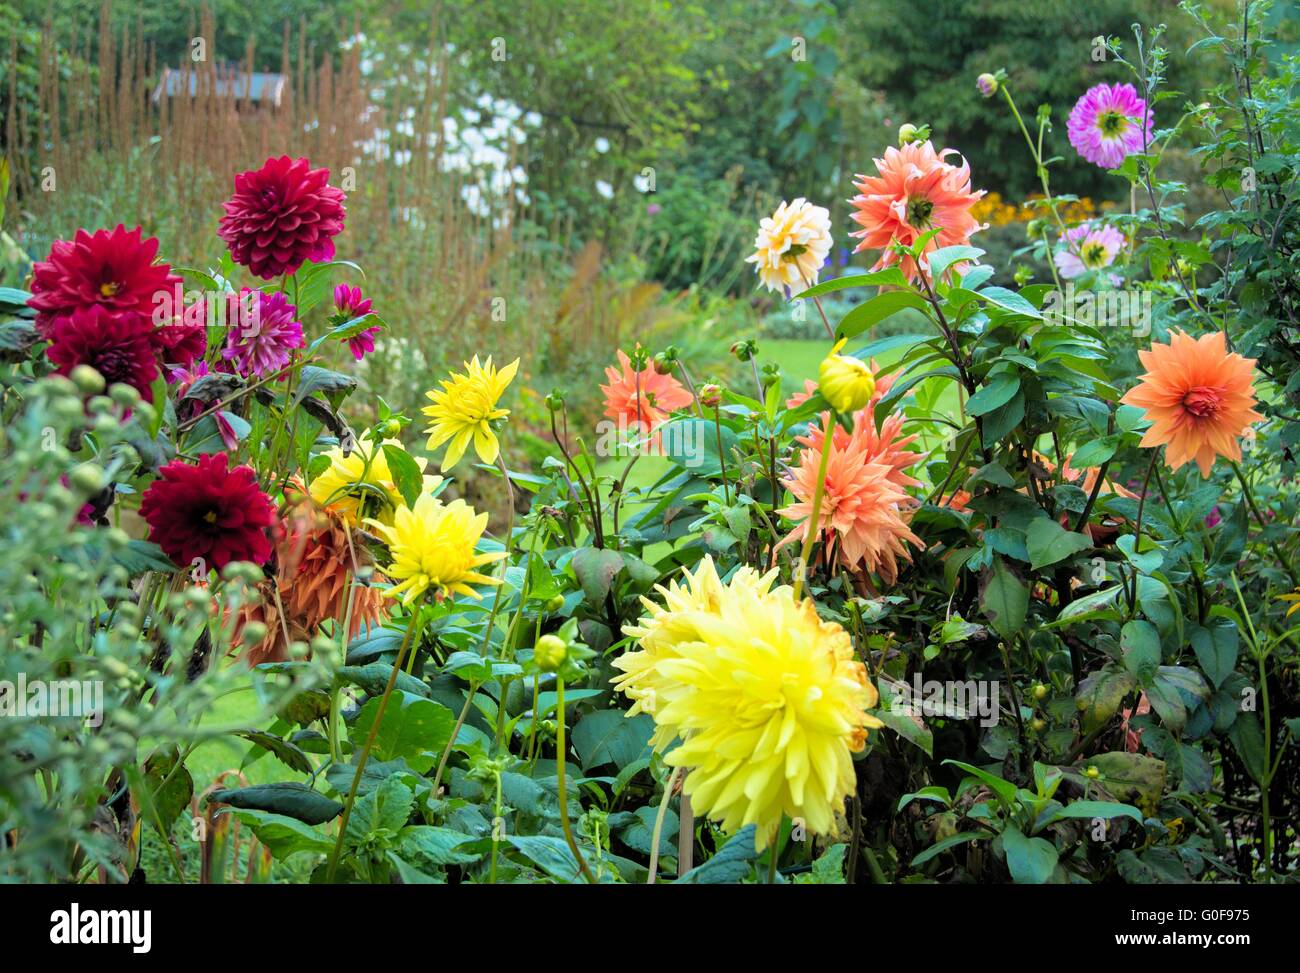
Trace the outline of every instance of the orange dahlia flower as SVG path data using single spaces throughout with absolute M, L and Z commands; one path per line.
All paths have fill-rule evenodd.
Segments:
M 258 644 L 244 647 L 243 655 L 249 665 L 287 659 L 288 641 L 311 641 L 326 620 L 342 621 L 352 573 L 354 551 L 359 566 L 370 565 L 364 546 L 355 540 L 350 550 L 343 522 L 336 513 L 316 508 L 308 502 L 289 509 L 275 529 L 276 578 L 261 585 L 262 601 L 241 607 L 237 628 L 240 633 L 248 621 L 260 621 L 266 626 L 266 635 Z M 381 590 L 363 585 L 356 586 L 347 640 L 355 639 L 363 629 L 378 626 L 387 615 Z
M 611 366 L 604 369 L 610 384 L 599 386 L 605 397 L 605 416 L 616 421 L 629 430 L 648 433 L 667 419 L 672 411 L 686 407 L 693 400 L 691 395 L 673 375 L 663 375 L 651 367 L 639 372 L 633 369 L 629 357 L 620 349 L 617 353 L 621 370 Z
M 920 272 L 929 273 L 924 257 L 920 269 L 911 258 L 901 258 L 891 247 L 896 243 L 910 246 L 931 229 L 940 230 L 925 246 L 925 253 L 945 247 L 966 243 L 974 232 L 986 228 L 970 212 L 985 191 L 972 191 L 969 167 L 965 160 L 958 166 L 946 161 L 946 156 L 958 154 L 949 148 L 937 152 L 929 140 L 886 149 L 884 158 L 874 160 L 879 176 L 857 174 L 854 184 L 860 193 L 850 201 L 854 208 L 851 218 L 863 228 L 848 235 L 861 240 L 853 252 L 871 249 L 883 251 L 873 269 L 881 269 L 901 262 L 901 271 L 913 282 Z
M 876 572 L 888 584 L 895 582 L 898 573 L 897 558 L 911 560 L 908 543 L 923 549 L 924 543 L 912 533 L 907 523 L 912 502 L 904 487 L 918 482 L 903 471 L 921 457 L 902 449 L 914 439 L 896 440 L 902 416 L 891 417 L 877 435 L 867 408 L 857 414 L 852 435 L 840 428 L 833 430 L 818 528 L 826 540 L 839 541 L 839 560 L 846 566 Z M 797 441 L 804 445 L 798 464 L 784 484 L 798 500 L 777 512 L 788 518 L 802 521 L 777 547 L 803 540 L 811 515 L 824 442 L 824 431 L 815 427 Z
M 1227 351 L 1225 335 L 1220 331 L 1196 338 L 1174 330 L 1168 344 L 1154 343 L 1150 349 L 1138 353 L 1145 372 L 1139 383 L 1122 398 L 1122 403 L 1144 409 L 1152 424 L 1141 440 L 1141 447 L 1166 446 L 1166 460 L 1173 470 L 1193 460 L 1207 479 L 1217 455 L 1238 462 L 1242 456 L 1239 440 L 1251 424 L 1265 418 L 1253 409 L 1256 399 L 1254 387 L 1255 361 Z

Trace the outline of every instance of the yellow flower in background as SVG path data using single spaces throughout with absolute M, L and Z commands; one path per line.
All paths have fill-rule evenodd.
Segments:
M 490 423 L 509 415 L 509 409 L 498 408 L 498 402 L 515 375 L 519 365 L 519 359 L 499 370 L 493 367 L 491 356 L 480 366 L 478 356 L 465 364 L 466 373 L 453 373 L 450 378 L 442 382 L 442 388 L 425 393 L 432 403 L 421 410 L 430 419 L 428 449 L 432 450 L 450 442 L 442 463 L 442 470 L 450 469 L 458 463 L 472 441 L 480 460 L 485 463 L 495 463 L 499 450 L 499 442 Z
M 479 554 L 475 550 L 489 520 L 486 513 L 478 514 L 460 498 L 445 505 L 428 494 L 420 496 L 413 508 L 401 507 L 396 509 L 391 526 L 373 518 L 365 520 L 388 545 L 392 563 L 382 569 L 384 574 L 399 583 L 385 593 L 387 597 L 401 597 L 403 605 L 409 605 L 431 587 L 440 595 L 459 593 L 475 598 L 481 597 L 469 584 L 497 585 L 500 581 L 477 572 L 476 568 L 505 557 L 505 551 Z
M 404 499 L 395 482 L 382 446 L 391 446 L 404 449 L 398 439 L 384 439 L 377 450 L 367 433 L 356 441 L 351 451 L 346 456 L 339 445 L 322 454 L 330 460 L 329 466 L 312 480 L 309 489 L 310 496 L 319 506 L 329 509 L 352 526 L 359 525 L 364 508 L 377 512 L 377 519 L 386 524 L 392 524 L 394 509 L 405 505 Z M 423 493 L 433 493 L 443 481 L 440 476 L 425 474 L 423 478 Z M 420 457 L 412 457 L 423 473 L 428 461 Z
M 840 353 L 847 340 L 842 338 L 836 344 L 829 355 L 821 362 L 819 370 L 819 388 L 823 396 L 834 409 L 843 414 L 851 414 L 866 406 L 875 393 L 875 378 L 868 364 L 860 359 Z
M 1286 613 L 1286 618 L 1300 611 L 1300 588 L 1295 593 L 1280 595 L 1279 600 L 1292 603 Z
M 756 826 L 756 846 L 761 851 L 775 838 L 783 815 L 799 818 L 810 833 L 828 834 L 856 782 L 851 754 L 864 748 L 868 729 L 883 725 L 865 712 L 879 699 L 863 665 L 855 659 L 850 638 L 840 625 L 820 620 L 810 599 L 796 602 L 789 586 L 769 590 L 771 578 L 751 572 L 727 585 L 716 582 L 711 565 L 688 577 L 688 587 L 673 589 L 669 606 L 626 630 L 640 639 L 640 648 L 617 661 L 625 694 L 641 694 L 642 709 L 651 713 L 657 725 L 656 746 L 676 736 L 684 742 L 664 757 L 669 765 L 689 768 L 683 789 L 696 809 L 732 832 L 752 823 Z M 653 709 L 643 705 L 648 691 Z

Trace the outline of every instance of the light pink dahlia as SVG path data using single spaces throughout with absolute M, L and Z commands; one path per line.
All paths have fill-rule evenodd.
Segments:
M 1131 84 L 1103 84 L 1090 88 L 1076 103 L 1068 118 L 1068 139 L 1082 158 L 1106 169 L 1118 168 L 1127 156 L 1140 152 L 1151 142 L 1152 120 L 1146 103 Z

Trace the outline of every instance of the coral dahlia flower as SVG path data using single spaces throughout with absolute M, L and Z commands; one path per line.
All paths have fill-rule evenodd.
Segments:
M 857 174 L 854 185 L 860 193 L 850 201 L 854 208 L 852 219 L 863 228 L 848 235 L 861 240 L 853 252 L 870 249 L 883 251 L 873 270 L 897 264 L 909 281 L 916 281 L 919 272 L 930 273 L 924 257 L 920 269 L 910 257 L 901 258 L 892 245 L 912 246 L 923 234 L 937 228 L 939 232 L 926 244 L 925 253 L 945 247 L 967 243 L 972 234 L 984 228 L 970 212 L 985 191 L 972 191 L 969 165 L 962 159 L 959 167 L 945 160 L 956 151 L 949 148 L 936 152 L 929 140 L 886 150 L 883 159 L 874 159 L 878 176 Z
M 498 585 L 501 581 L 480 573 L 474 569 L 507 556 L 505 551 L 477 554 L 476 547 L 488 522 L 487 513 L 477 513 L 460 498 L 446 505 L 426 493 L 419 498 L 413 508 L 401 507 L 396 510 L 391 526 L 373 518 L 365 520 L 388 545 L 393 562 L 382 570 L 399 583 L 384 594 L 391 598 L 400 597 L 404 605 L 410 605 L 430 588 L 434 588 L 438 597 L 460 593 L 476 599 L 482 598 L 469 584 Z
M 422 408 L 422 413 L 430 419 L 428 449 L 433 450 L 449 442 L 442 464 L 442 470 L 451 469 L 460 461 L 471 441 L 482 463 L 495 463 L 499 452 L 499 444 L 492 422 L 509 416 L 509 409 L 498 408 L 498 402 L 515 375 L 519 364 L 518 359 L 499 370 L 494 367 L 490 355 L 482 365 L 475 355 L 471 361 L 464 364 L 465 374 L 453 373 L 449 379 L 443 380 L 441 389 L 428 391 L 425 396 L 433 403 Z
M 865 748 L 868 729 L 883 725 L 867 713 L 879 700 L 863 664 L 855 659 L 850 638 L 839 624 L 821 621 L 811 600 L 796 601 L 788 585 L 769 591 L 770 579 L 750 572 L 727 585 L 688 579 L 690 590 L 626 631 L 652 643 L 620 659 L 625 672 L 652 670 L 641 682 L 654 688 L 654 717 L 660 742 L 675 736 L 683 742 L 664 757 L 667 764 L 688 769 L 683 789 L 695 808 L 731 831 L 755 824 L 757 849 L 762 850 L 774 840 L 784 814 L 801 820 L 811 833 L 829 834 L 856 782 L 851 755 Z M 711 562 L 700 571 L 713 572 Z
M 668 419 L 670 412 L 687 407 L 692 402 L 692 396 L 673 375 L 660 373 L 651 366 L 639 372 L 633 368 L 629 356 L 619 348 L 617 355 L 620 368 L 606 367 L 605 372 L 609 384 L 600 386 L 605 399 L 604 415 L 633 433 L 649 433 Z
M 819 273 L 832 246 L 831 225 L 828 209 L 810 204 L 805 198 L 798 198 L 789 203 L 782 201 L 771 217 L 762 218 L 754 243 L 755 251 L 745 262 L 754 263 L 760 283 L 770 290 L 795 295 L 817 283 Z
M 839 559 L 848 568 L 877 572 L 888 585 L 897 579 L 897 558 L 912 559 L 907 544 L 923 549 L 925 545 L 908 527 L 907 511 L 913 502 L 904 489 L 903 482 L 916 483 L 896 462 L 910 466 L 916 454 L 902 453 L 894 438 L 902 424 L 889 427 L 888 441 L 876 435 L 868 414 L 860 413 L 853 434 L 833 432 L 818 528 L 829 548 L 829 541 L 838 541 Z M 777 546 L 802 541 L 809 525 L 822 457 L 824 433 L 815 427 L 797 441 L 804 445 L 799 462 L 784 484 L 796 496 L 796 503 L 777 511 L 788 519 L 802 521 Z
M 235 370 L 244 377 L 264 377 L 284 368 L 290 363 L 292 351 L 306 345 L 301 323 L 296 320 L 297 309 L 279 291 L 269 293 L 244 289 L 238 299 L 230 298 L 231 314 L 222 358 L 232 363 Z M 255 304 L 249 301 L 255 295 Z
M 305 503 L 293 509 L 277 523 L 275 531 L 276 575 L 274 582 L 284 616 L 282 620 L 268 581 L 265 598 L 240 610 L 238 632 L 250 621 L 261 621 L 266 627 L 266 635 L 259 644 L 244 647 L 243 656 L 250 666 L 288 658 L 288 641 L 311 642 L 327 619 L 340 622 L 347 613 L 346 599 L 353 590 L 348 640 L 356 639 L 363 628 L 377 627 L 387 616 L 382 590 L 366 585 L 351 585 L 354 554 L 360 567 L 370 564 L 365 546 L 356 541 L 349 547 L 345 524 L 336 516 Z
M 1166 446 L 1166 459 L 1172 470 L 1194 460 L 1204 478 L 1208 478 L 1217 455 L 1239 462 L 1242 457 L 1239 439 L 1253 423 L 1265 418 L 1253 409 L 1256 399 L 1254 387 L 1255 361 L 1227 351 L 1225 335 L 1219 331 L 1196 338 L 1174 330 L 1168 344 L 1154 343 L 1149 350 L 1138 351 L 1145 373 L 1138 384 L 1121 399 L 1124 404 L 1143 408 L 1152 424 L 1142 438 L 1141 447 Z
M 1069 140 L 1080 156 L 1090 162 L 1107 169 L 1117 168 L 1128 155 L 1141 152 L 1152 138 L 1152 119 L 1144 99 L 1139 97 L 1133 85 L 1127 83 L 1110 85 L 1103 83 L 1090 88 L 1076 103 L 1070 113 L 1067 126 Z
M 134 387 L 145 401 L 152 401 L 152 384 L 159 373 L 151 336 L 153 327 L 149 319 L 135 311 L 114 313 L 100 306 L 90 305 L 54 319 L 50 343 L 44 352 L 60 374 L 67 375 L 78 365 L 89 365 L 101 374 L 107 384 L 121 383 Z
M 139 513 L 149 525 L 149 540 L 158 544 L 173 561 L 182 566 L 198 564 L 205 570 L 219 570 L 232 561 L 246 561 L 261 565 L 269 559 L 272 549 L 267 530 L 276 521 L 273 503 L 258 487 L 254 470 L 245 464 L 228 470 L 228 456 L 224 453 L 201 455 L 195 465 L 177 459 L 163 466 L 158 477 L 143 493 Z
M 136 312 L 149 318 L 160 295 L 171 293 L 174 286 L 182 283 L 181 277 L 171 273 L 168 263 L 155 263 L 159 244 L 156 238 L 143 238 L 140 226 L 128 232 L 122 223 L 111 230 L 99 229 L 92 234 L 80 228 L 72 241 L 55 241 L 47 258 L 34 264 L 32 274 L 32 295 L 27 304 L 37 311 L 35 325 L 39 333 L 47 339 L 52 335 L 54 320 L 75 310 L 98 307 L 108 312 Z
M 331 260 L 335 252 L 332 240 L 345 226 L 344 192 L 328 184 L 329 169 L 311 169 L 307 158 L 291 159 L 286 155 L 270 159 L 259 169 L 236 174 L 234 195 L 224 205 L 226 215 L 220 219 L 218 234 L 226 243 L 235 262 L 247 267 L 255 275 L 267 280 L 297 271 L 305 261 Z
M 1108 226 L 1099 226 L 1085 223 L 1067 230 L 1061 237 L 1063 248 L 1056 251 L 1053 258 L 1062 278 L 1073 279 L 1091 271 L 1100 270 L 1112 265 L 1125 244 L 1125 237 L 1118 229 Z

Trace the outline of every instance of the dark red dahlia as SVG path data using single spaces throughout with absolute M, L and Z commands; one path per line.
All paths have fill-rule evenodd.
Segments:
M 45 354 L 60 374 L 67 375 L 78 365 L 89 365 L 100 373 L 107 384 L 121 383 L 133 386 L 146 401 L 152 401 L 152 384 L 159 373 L 152 338 L 153 326 L 148 318 L 134 311 L 114 312 L 99 306 L 90 306 L 56 318 Z
M 269 159 L 261 169 L 236 174 L 234 196 L 224 204 L 226 215 L 221 219 L 218 234 L 227 244 L 233 259 L 264 280 L 293 273 L 307 260 L 320 261 L 334 257 L 333 237 L 343 230 L 345 215 L 344 192 L 328 184 L 329 169 L 311 169 L 307 158 L 292 160 L 287 156 Z
M 144 240 L 140 226 L 128 232 L 121 223 L 112 230 L 99 229 L 92 234 L 80 228 L 72 241 L 54 241 L 47 260 L 34 264 L 32 291 L 28 304 L 38 312 L 34 324 L 43 337 L 50 338 L 55 320 L 79 309 L 99 307 L 111 312 L 136 312 L 149 317 L 157 300 L 182 282 L 166 263 L 156 263 L 158 240 L 152 237 Z
M 173 561 L 186 568 L 201 560 L 201 570 L 219 570 L 232 561 L 248 561 L 262 566 L 270 557 L 272 548 L 266 530 L 275 522 L 275 509 L 269 497 L 259 489 L 253 469 L 245 464 L 229 470 L 227 453 L 201 455 L 196 466 L 177 459 L 161 468 L 159 477 L 146 489 L 141 499 L 140 514 L 150 526 L 149 540 L 158 544 Z

